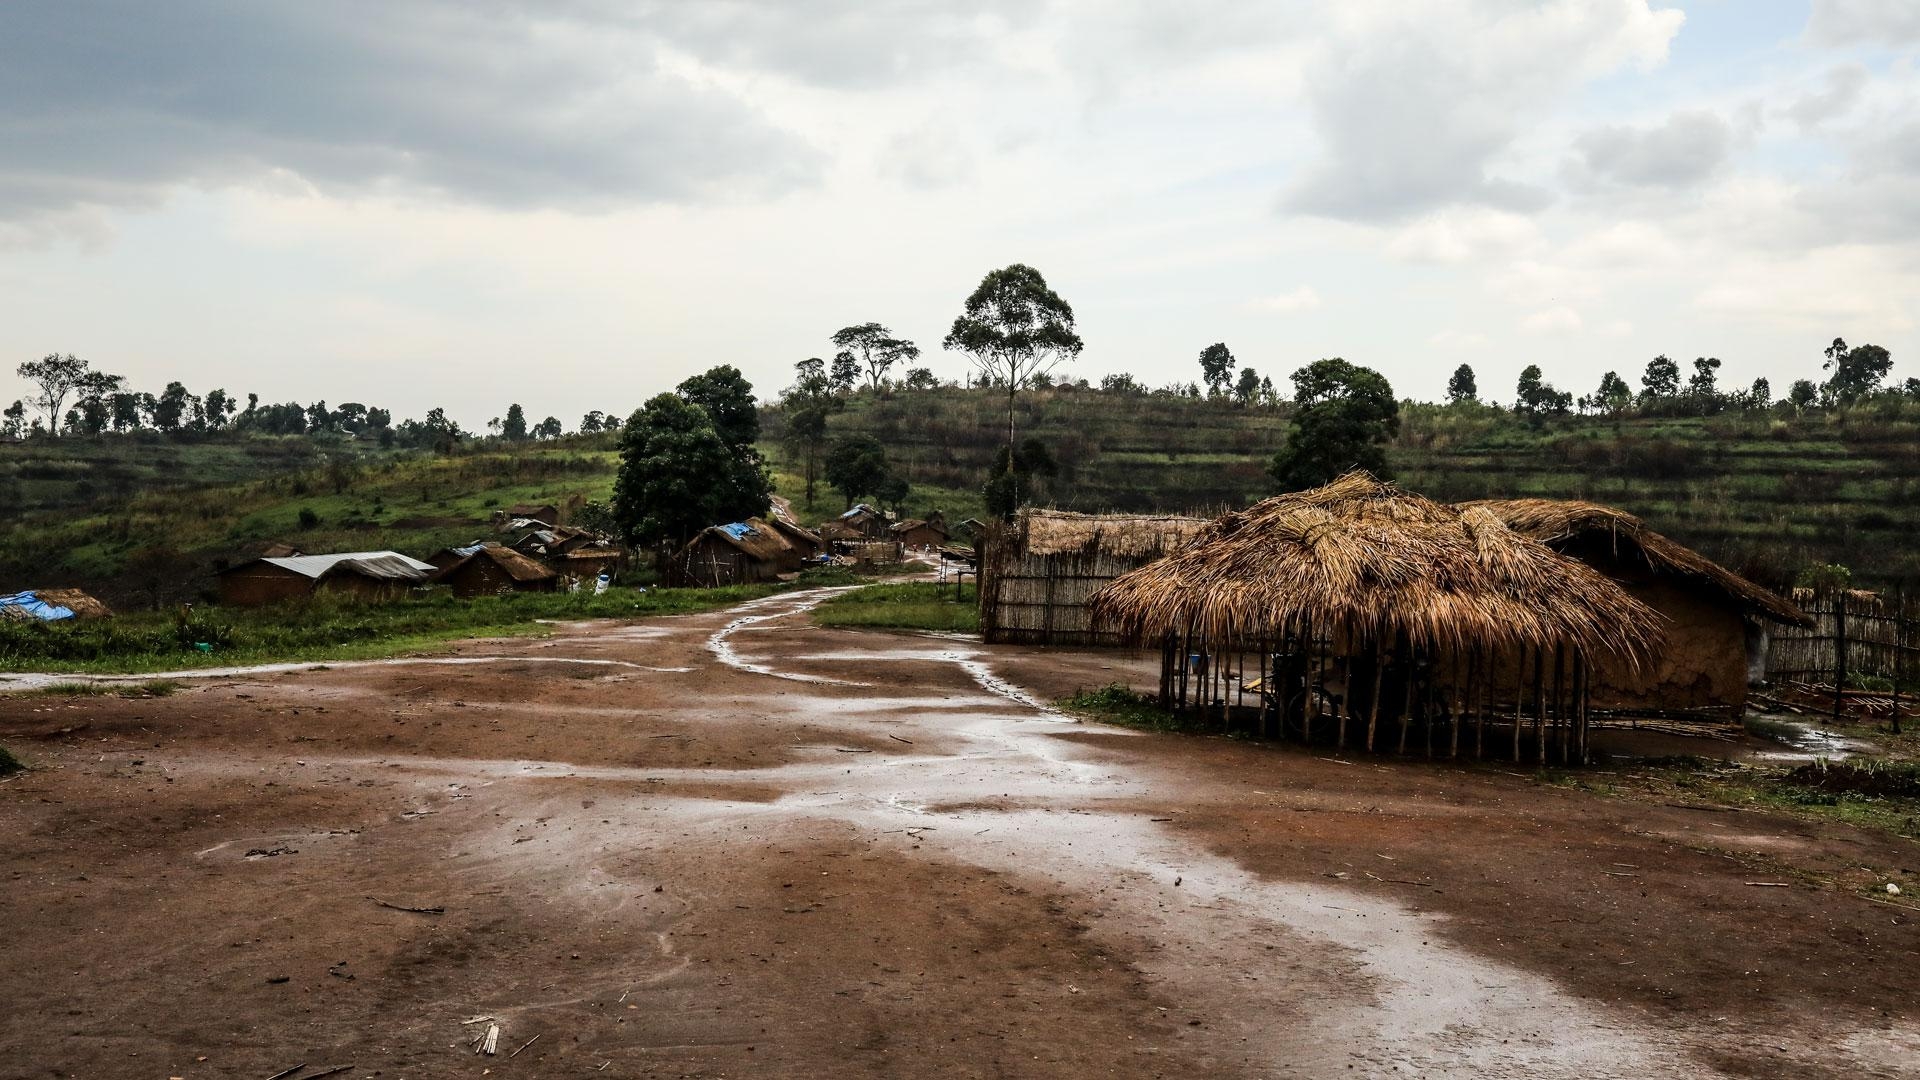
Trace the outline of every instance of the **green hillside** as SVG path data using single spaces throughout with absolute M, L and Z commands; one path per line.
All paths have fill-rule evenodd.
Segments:
M 416 555 L 483 535 L 492 508 L 515 503 L 609 498 L 618 458 L 610 434 L 525 443 L 471 442 L 444 456 L 421 450 L 382 450 L 369 441 L 337 437 L 206 436 L 183 442 L 142 435 L 0 444 L 0 490 L 14 511 L 0 527 L 0 588 L 78 584 L 122 605 L 193 597 L 210 588 L 215 560 L 240 558 L 277 539 L 314 551 L 389 547 Z M 1656 527 L 1761 580 L 1779 585 L 1811 562 L 1841 562 L 1871 583 L 1920 578 L 1920 550 L 1906 539 L 1920 532 L 1920 404 L 1889 397 L 1850 410 L 1611 420 L 1569 417 L 1532 427 L 1503 410 L 1408 404 L 1391 458 L 1397 479 L 1409 487 L 1446 500 L 1510 496 L 1574 497 L 1606 502 L 1645 516 Z M 1285 440 L 1286 411 L 1177 397 L 1055 388 L 1024 397 L 1019 428 L 1047 443 L 1061 470 L 1035 492 L 1038 501 L 1078 510 L 1217 511 L 1271 493 L 1264 465 Z M 1004 398 L 951 388 L 856 395 L 832 421 L 833 433 L 872 432 L 913 482 L 908 511 L 944 510 L 952 519 L 983 514 L 979 486 L 1005 431 Z M 784 417 L 763 409 L 764 449 L 780 489 L 810 521 L 838 512 L 845 500 L 823 484 L 814 503 L 804 501 L 797 460 L 783 444 Z

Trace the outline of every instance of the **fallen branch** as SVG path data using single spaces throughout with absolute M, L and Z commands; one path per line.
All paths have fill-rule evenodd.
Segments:
M 507 1057 L 510 1059 L 516 1056 L 537 1041 L 544 1033 L 537 1034 L 518 1048 L 511 1052 Z
M 306 1063 L 301 1063 L 292 1067 L 285 1069 L 266 1078 L 266 1080 L 283 1080 L 302 1070 L 306 1067 Z
M 445 908 L 441 906 L 418 907 L 396 904 L 368 896 L 367 899 L 382 907 L 405 912 L 423 914 L 445 914 Z
M 1777 882 L 1749 881 L 1743 884 L 1753 887 L 1791 887 L 1791 883 Z
M 344 1072 L 353 1067 L 352 1063 L 348 1063 L 330 1068 L 320 1072 L 311 1074 L 302 1080 L 320 1080 L 325 1077 L 332 1076 Z
M 494 1056 L 497 1052 L 497 1046 L 500 1033 L 500 1026 L 496 1022 L 487 1028 L 478 1052 L 487 1056 Z

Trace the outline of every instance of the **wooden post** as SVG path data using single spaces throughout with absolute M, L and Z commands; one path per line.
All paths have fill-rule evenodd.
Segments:
M 1398 753 L 1404 756 L 1406 752 L 1414 699 L 1414 685 L 1417 668 L 1414 650 L 1409 643 L 1406 649 L 1404 666 L 1405 680 L 1398 746 Z
M 1891 732 L 1895 735 L 1901 734 L 1900 700 L 1902 687 L 1902 681 L 1907 659 L 1908 614 L 1905 596 L 1904 581 L 1896 586 L 1893 625 L 1893 665 L 1892 704 L 1890 716 Z
M 1475 755 L 1477 760 L 1484 758 L 1487 712 L 1491 709 L 1493 696 L 1492 689 L 1493 679 L 1491 670 L 1479 672 L 1480 682 L 1478 688 L 1483 694 L 1476 710 L 1476 728 Z M 1477 669 L 1480 659 L 1480 653 L 1477 646 L 1471 655 L 1471 665 Z M 1488 657 L 1488 667 L 1491 667 L 1492 654 L 1490 650 Z
M 1570 718 L 1567 713 L 1564 696 L 1565 687 L 1564 682 L 1565 646 L 1560 644 L 1556 647 L 1553 683 L 1553 719 L 1556 750 L 1563 765 L 1568 764 L 1568 744 L 1567 740 Z
M 1525 676 L 1526 658 L 1526 650 L 1524 646 L 1519 650 L 1516 666 L 1515 701 L 1512 736 L 1512 762 L 1518 765 L 1521 761 L 1521 730 L 1524 700 L 1524 692 L 1523 681 Z
M 1533 696 L 1534 700 L 1533 730 L 1536 740 L 1536 763 L 1543 766 L 1546 761 L 1546 745 L 1544 729 L 1545 702 L 1544 697 L 1544 650 L 1536 650 L 1535 655 Z
M 1574 659 L 1575 709 L 1577 728 L 1575 743 L 1578 762 L 1583 766 L 1588 764 L 1588 739 L 1589 727 L 1588 704 L 1588 671 L 1584 652 L 1576 652 Z
M 1847 671 L 1846 610 L 1846 590 L 1838 589 L 1835 593 L 1834 607 L 1835 623 L 1835 685 L 1833 707 L 1833 720 L 1837 723 L 1841 719 L 1844 701 L 1844 687 Z
M 1370 701 L 1370 711 L 1366 734 L 1366 750 L 1370 753 L 1374 750 L 1377 725 L 1379 717 L 1385 662 L 1380 650 L 1380 646 L 1376 642 L 1374 655 L 1375 667 L 1372 695 Z
M 1451 715 L 1450 720 L 1450 742 L 1448 755 L 1450 759 L 1457 759 L 1459 751 L 1459 736 L 1461 720 L 1461 705 L 1463 698 L 1463 682 L 1470 677 L 1470 665 L 1466 675 L 1462 674 L 1461 658 L 1456 654 L 1452 669 L 1456 678 L 1450 696 Z
M 1257 722 L 1258 733 L 1263 738 L 1268 735 L 1268 723 L 1272 690 L 1272 681 L 1271 670 L 1273 662 L 1273 654 L 1270 641 L 1264 630 L 1258 639 L 1261 689 L 1259 693 L 1259 708 Z

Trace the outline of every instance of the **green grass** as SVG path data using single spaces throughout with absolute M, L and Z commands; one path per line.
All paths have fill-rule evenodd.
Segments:
M 1539 780 L 1603 795 L 1666 802 L 1680 800 L 1709 805 L 1755 809 L 1885 831 L 1908 838 L 1920 838 L 1920 765 L 1905 761 L 1857 758 L 1841 763 L 1821 763 L 1789 769 L 1748 765 L 1688 756 L 1542 774 Z
M 823 626 L 910 629 L 972 634 L 978 632 L 977 597 L 973 586 L 965 586 L 956 601 L 954 586 L 931 582 L 908 582 L 868 586 L 833 598 L 813 609 L 816 622 Z
M 465 638 L 545 634 L 553 620 L 626 619 L 707 611 L 782 591 L 786 585 L 751 585 L 707 589 L 609 590 L 607 594 L 522 593 L 462 600 L 441 592 L 385 603 L 364 603 L 319 597 L 304 603 L 240 609 L 203 608 L 186 624 L 168 614 L 138 613 L 105 620 L 56 623 L 0 623 L 0 670 L 116 674 L 281 662 L 343 661 L 389 657 Z
M 22 762 L 3 746 L 0 746 L 0 778 L 22 771 L 27 767 Z
M 1137 729 L 1164 732 L 1199 732 L 1207 730 L 1190 718 L 1163 710 L 1151 696 L 1140 694 L 1118 683 L 1092 690 L 1083 690 L 1056 703 L 1059 707 L 1087 719 Z
M 56 683 L 17 693 L 23 697 L 89 697 L 116 696 L 129 699 L 167 697 L 187 687 L 185 683 L 170 679 L 157 679 L 135 684 L 92 682 L 66 682 Z

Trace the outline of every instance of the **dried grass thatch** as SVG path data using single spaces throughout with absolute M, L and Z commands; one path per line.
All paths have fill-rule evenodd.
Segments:
M 1139 643 L 1174 630 L 1222 641 L 1244 641 L 1304 629 L 1386 647 L 1402 635 L 1419 650 L 1450 653 L 1568 647 L 1587 655 L 1606 651 L 1638 663 L 1661 641 L 1661 617 L 1600 573 L 1515 532 L 1488 509 L 1447 507 L 1356 471 L 1318 489 L 1271 498 L 1208 524 L 1181 551 L 1110 582 L 1090 598 L 1094 617 Z
M 110 618 L 114 613 L 108 605 L 78 588 L 42 588 L 29 590 L 35 598 L 47 604 L 70 609 L 77 618 Z M 18 609 L 0 609 L 0 616 Z
M 1579 556 L 1578 548 L 1591 544 L 1599 545 L 1624 564 L 1642 566 L 1653 574 L 1675 576 L 1698 588 L 1721 595 L 1745 611 L 1793 625 L 1810 626 L 1813 621 L 1789 601 L 1729 571 L 1696 552 L 1651 529 L 1638 517 L 1611 507 L 1575 500 L 1516 499 L 1512 500 L 1485 500 L 1461 504 L 1461 508 L 1484 507 L 1516 531 L 1560 551 Z
M 1123 515 L 1090 515 L 1058 510 L 1034 509 L 1023 511 L 1015 525 L 1019 550 L 1030 555 L 1089 554 L 1100 553 L 1122 558 L 1151 558 L 1170 553 L 1187 543 L 1209 524 L 1203 519 L 1179 516 Z

